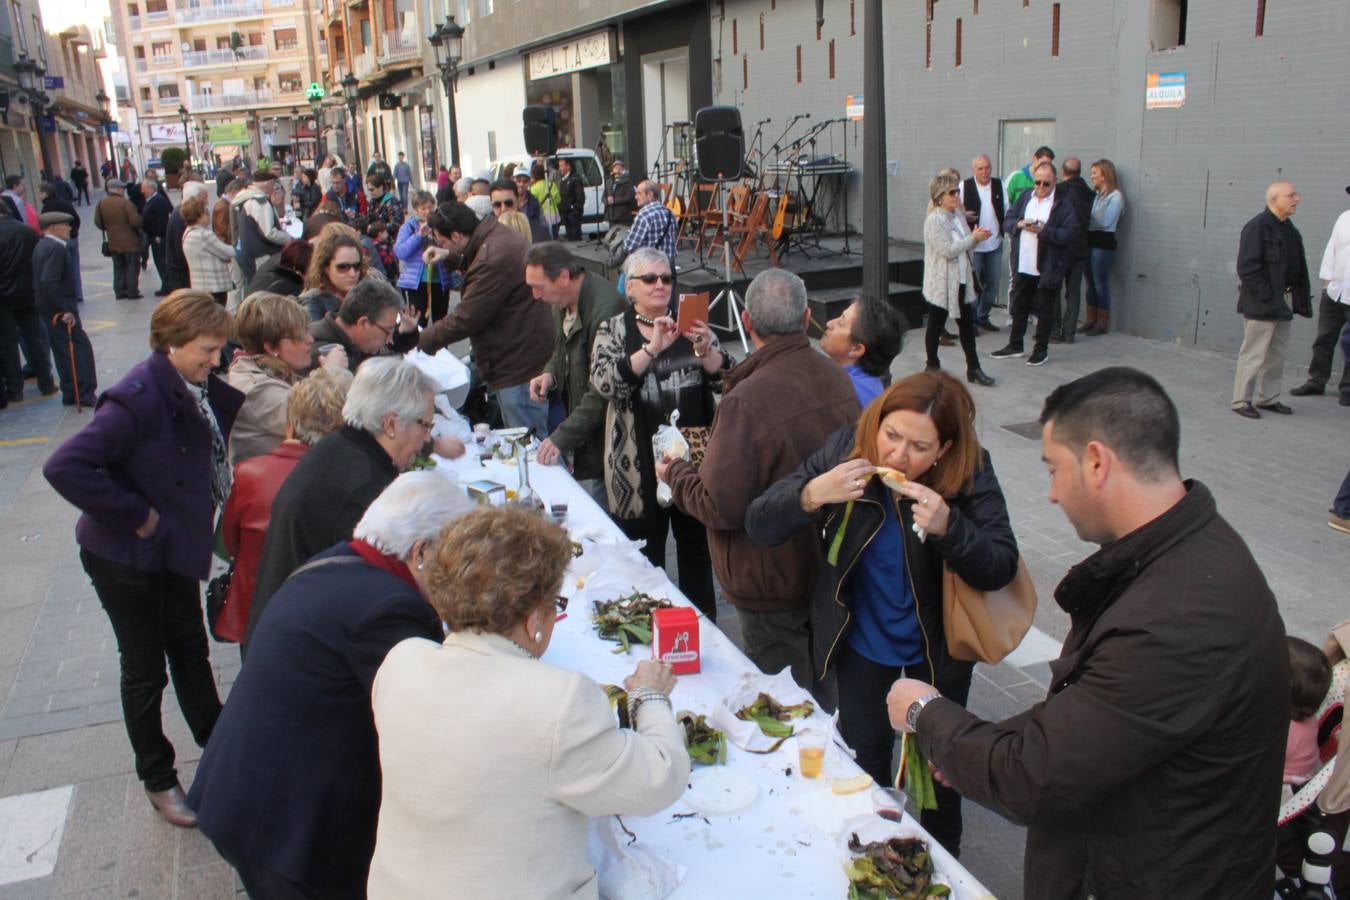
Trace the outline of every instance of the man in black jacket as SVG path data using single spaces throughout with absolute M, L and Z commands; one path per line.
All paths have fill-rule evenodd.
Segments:
M 0 279 L 0 368 L 4 377 L 4 402 L 22 402 L 24 383 L 19 352 L 21 344 L 29 364 L 35 371 L 40 392 L 45 397 L 57 391 L 50 362 L 50 354 L 45 335 L 35 305 L 33 289 L 33 252 L 40 238 L 22 222 L 12 217 L 6 204 L 0 204 L 0 270 L 6 277 Z
M 68 249 L 73 219 L 67 213 L 49 212 L 41 214 L 39 222 L 44 234 L 33 251 L 32 264 L 34 292 L 38 314 L 47 327 L 49 341 L 58 374 L 64 405 L 74 405 L 78 402 L 92 409 L 95 401 L 96 371 L 92 346 L 82 327 L 77 306 L 75 277 Z
M 80 267 L 79 238 L 81 219 L 72 202 L 59 196 L 53 185 L 45 182 L 39 185 L 40 212 L 61 212 L 70 215 L 73 220 L 68 248 L 70 252 L 72 267 L 74 271 L 77 302 L 83 302 L 82 275 Z
M 609 222 L 614 225 L 629 225 L 633 222 L 638 206 L 634 183 L 622 160 L 616 159 L 611 166 L 612 178 L 606 200 Z
M 1048 396 L 1042 415 L 1042 453 L 1050 473 L 1050 501 L 1059 505 L 1081 539 L 1100 545 L 1101 550 L 1071 569 L 1053 595 L 1072 621 L 1061 655 L 1051 664 L 1050 693 L 1044 701 L 1003 722 L 985 722 L 921 681 L 897 680 L 888 697 L 891 725 L 915 736 L 924 755 L 959 794 L 1027 827 L 1023 895 L 1036 898 L 1144 898 L 1181 897 L 1265 900 L 1272 895 L 1275 872 L 1275 835 L 1290 709 L 1288 661 L 1284 629 L 1273 594 L 1246 544 L 1218 512 L 1212 494 L 1199 482 L 1182 480 L 1178 468 L 1180 425 L 1175 405 L 1152 377 L 1133 369 L 1110 367 L 1061 386 Z
M 75 200 L 78 204 L 82 197 L 84 203 L 93 204 L 88 188 L 90 176 L 88 170 L 84 168 L 80 160 L 75 159 L 69 173 L 71 182 L 75 192 Z
M 1008 345 L 990 354 L 993 359 L 1017 358 L 1025 354 L 1023 342 L 1029 316 L 1033 312 L 1038 316 L 1033 351 L 1027 362 L 1031 366 L 1040 366 L 1048 360 L 1048 345 L 1056 296 L 1069 265 L 1069 251 L 1078 229 L 1078 218 L 1067 193 L 1055 190 L 1055 166 L 1044 160 L 1033 169 L 1034 190 L 1023 192 L 1004 218 L 1003 230 L 1009 236 L 1011 270 L 1014 274 L 1010 295 L 1011 327 Z
M 183 249 L 183 238 L 187 227 L 179 208 L 175 207 L 171 212 L 166 223 L 164 241 L 164 267 L 162 289 L 167 293 L 177 290 L 190 287 L 190 270 Z M 206 202 L 209 198 L 208 189 L 203 182 L 188 182 L 182 188 L 182 199 L 186 200 L 198 195 Z
M 1240 283 L 1237 311 L 1245 317 L 1243 340 L 1238 356 L 1231 409 L 1240 416 L 1259 420 L 1260 410 L 1291 415 L 1292 409 L 1278 400 L 1293 314 L 1312 316 L 1310 279 L 1300 233 L 1290 220 L 1302 198 L 1289 182 L 1274 182 L 1266 189 L 1266 209 L 1243 226 L 1236 265 Z
M 1079 220 L 1069 250 L 1069 260 L 1063 283 L 1063 301 L 1061 305 L 1057 294 L 1054 305 L 1050 341 L 1057 343 L 1073 343 L 1075 338 L 1083 277 L 1088 266 L 1089 252 L 1087 237 L 1095 193 L 1081 176 L 1081 161 L 1073 156 L 1065 159 L 1061 167 L 1061 180 L 1056 189 L 1066 193 Z M 1087 334 L 1105 333 L 1093 331 Z
M 165 240 L 169 217 L 173 211 L 173 203 L 154 178 L 148 176 L 141 181 L 141 190 L 146 199 L 142 208 L 142 229 L 149 241 L 149 248 L 161 281 L 161 288 L 154 293 L 158 297 L 164 296 L 169 292 L 165 252 Z
M 582 238 L 582 222 L 585 206 L 585 189 L 580 175 L 575 171 L 572 160 L 561 156 L 558 160 L 558 169 L 560 176 L 560 189 L 561 195 L 560 214 L 566 234 L 565 240 L 579 242 Z

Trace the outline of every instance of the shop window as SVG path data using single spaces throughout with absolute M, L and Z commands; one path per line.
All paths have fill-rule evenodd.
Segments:
M 1150 15 L 1150 43 L 1153 51 L 1162 51 L 1185 45 L 1188 0 L 1152 0 Z

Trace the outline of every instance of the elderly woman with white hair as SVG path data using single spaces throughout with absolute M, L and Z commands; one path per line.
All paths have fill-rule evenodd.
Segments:
M 624 291 L 630 303 L 625 311 L 599 324 L 591 356 L 590 384 L 607 400 L 604 475 L 609 511 L 630 539 L 645 540 L 644 556 L 659 569 L 664 567 L 668 531 L 675 532 L 679 587 L 711 621 L 716 619 L 716 602 L 706 530 L 698 520 L 673 507 L 657 504 L 652 437 L 678 411 L 677 426 L 691 448 L 691 460 L 698 465 L 709 436 L 723 373 L 732 363 L 705 322 L 697 321 L 687 333 L 681 335 L 668 312 L 674 272 L 665 252 L 645 246 L 631 253 L 624 261 Z
M 368 868 L 374 848 L 381 789 L 377 736 L 371 708 L 371 689 L 377 671 L 391 648 L 409 637 L 441 642 L 443 626 L 429 601 L 428 580 L 433 544 L 445 525 L 474 507 L 454 480 L 433 471 L 401 474 L 369 505 L 352 536 L 319 554 L 290 577 L 278 591 L 199 764 L 187 802 L 198 814 L 198 827 L 239 873 L 250 898 L 364 897 Z
M 344 425 L 317 443 L 298 463 L 276 494 L 272 507 L 272 516 L 257 574 L 245 645 L 251 642 L 270 597 L 292 573 L 315 554 L 352 535 L 354 527 L 380 492 L 408 467 L 428 441 L 435 424 L 433 399 L 437 384 L 413 364 L 397 357 L 379 357 L 365 361 L 356 374 L 343 408 Z

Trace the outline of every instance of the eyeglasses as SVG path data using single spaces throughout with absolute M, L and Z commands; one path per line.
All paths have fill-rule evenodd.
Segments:
M 372 319 L 368 319 L 369 324 L 375 327 L 384 333 L 387 339 L 392 337 L 393 330 L 399 327 L 401 323 L 401 315 L 397 315 L 392 328 L 387 328 Z
M 510 208 L 515 206 L 515 202 L 513 199 L 507 199 L 503 200 L 492 201 L 492 208 L 497 209 L 504 207 Z
M 565 612 L 568 607 L 569 599 L 559 594 L 555 599 L 555 604 L 558 612 Z
M 1034 182 L 1034 185 L 1039 187 L 1044 186 L 1053 186 L 1054 182 L 1047 180 L 1038 180 Z
M 650 286 L 655 284 L 659 281 L 665 285 L 671 285 L 674 281 L 674 276 L 670 274 L 664 274 L 649 273 L 645 274 L 633 276 L 635 280 L 639 281 L 646 285 Z
M 336 270 L 340 272 L 347 272 L 359 269 L 361 264 L 360 262 L 336 262 L 332 264 Z

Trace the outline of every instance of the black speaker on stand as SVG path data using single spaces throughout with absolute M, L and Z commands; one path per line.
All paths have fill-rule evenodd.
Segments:
M 557 133 L 555 108 L 544 103 L 525 106 L 523 110 L 524 141 L 527 153 L 531 156 L 554 156 L 557 151 Z
M 739 180 L 744 167 L 745 141 L 739 109 L 732 106 L 712 106 L 699 109 L 695 116 L 695 149 L 699 179 L 717 183 L 722 216 L 724 271 L 724 285 L 710 305 L 710 325 L 713 310 L 725 301 L 727 308 L 727 323 L 723 328 L 728 332 L 734 329 L 738 333 L 744 352 L 749 353 L 748 342 L 741 322 L 740 309 L 742 302 L 732 287 L 729 230 L 729 215 L 725 194 L 725 183 Z

